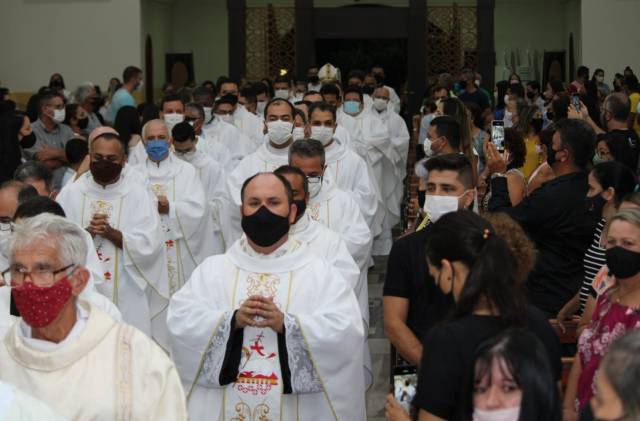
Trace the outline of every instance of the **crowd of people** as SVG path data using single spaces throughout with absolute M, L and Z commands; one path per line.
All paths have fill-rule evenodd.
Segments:
M 284 75 L 252 83 L 225 77 L 177 88 L 165 83 L 160 102 L 136 104 L 135 93 L 144 83 L 144 71 L 131 65 L 104 90 L 87 81 L 71 92 L 57 73 L 24 104 L 15 104 L 8 89 L 0 89 L 0 327 L 0 390 L 0 419 L 41 419 L 292 420 L 365 420 L 365 392 L 375 380 L 367 338 L 369 327 L 368 271 L 375 256 L 388 256 L 383 296 L 385 333 L 393 347 L 391 367 L 406 374 L 389 384 L 403 393 L 386 397 L 385 414 L 388 420 L 614 420 L 640 418 L 640 332 L 640 86 L 630 67 L 615 77 L 612 89 L 604 81 L 604 72 L 580 66 L 572 83 L 524 81 L 516 74 L 495 84 L 493 96 L 473 69 L 430 77 L 418 126 L 409 130 L 405 96 L 386 84 L 383 66 L 351 71 L 344 77 L 331 63 L 309 69 L 304 78 Z M 558 335 L 575 325 L 577 348 L 562 346 Z M 573 357 L 569 374 L 561 357 Z

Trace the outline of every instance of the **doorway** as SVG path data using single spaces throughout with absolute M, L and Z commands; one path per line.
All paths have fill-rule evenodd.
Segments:
M 333 38 L 331 39 L 316 39 L 315 45 L 316 55 L 316 63 L 320 66 L 326 63 L 330 63 L 339 69 L 344 83 L 349 72 L 356 69 L 368 72 L 373 65 L 381 65 L 385 70 L 386 79 L 385 83 L 398 91 L 406 80 L 407 72 L 407 39 L 341 39 Z

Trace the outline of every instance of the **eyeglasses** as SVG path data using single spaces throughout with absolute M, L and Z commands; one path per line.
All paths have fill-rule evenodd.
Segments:
M 5 270 L 1 273 L 2 279 L 5 283 L 15 287 L 21 286 L 25 281 L 28 276 L 35 285 L 41 287 L 51 287 L 55 282 L 55 276 L 75 266 L 75 264 L 72 264 L 56 270 L 42 269 L 38 269 L 30 271 L 23 267 L 11 267 Z

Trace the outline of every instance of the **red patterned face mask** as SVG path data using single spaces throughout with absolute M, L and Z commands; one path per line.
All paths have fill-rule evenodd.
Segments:
M 67 276 L 61 279 L 50 287 L 40 287 L 30 282 L 23 285 L 17 288 L 12 288 L 12 295 L 21 316 L 28 325 L 34 328 L 40 328 L 48 325 L 55 320 L 64 306 L 72 296 L 72 288 Z

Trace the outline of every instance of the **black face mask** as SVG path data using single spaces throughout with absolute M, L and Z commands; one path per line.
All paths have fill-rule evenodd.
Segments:
M 96 161 L 92 161 L 90 164 L 90 171 L 95 181 L 100 184 L 106 184 L 118 179 L 120 175 L 122 170 L 122 166 L 121 164 L 104 159 Z
M 541 131 L 542 131 L 543 125 L 543 119 L 541 118 L 533 118 L 531 121 L 531 125 L 537 134 L 538 133 Z
M 85 118 L 78 120 L 78 126 L 80 129 L 85 130 L 88 126 L 89 121 L 88 118 Z
M 375 89 L 375 87 L 371 85 L 365 85 L 363 88 L 363 93 L 365 94 L 372 95 Z
M 597 196 L 591 197 L 587 197 L 585 200 L 587 211 L 598 216 L 602 216 L 602 211 L 606 203 L 606 199 L 604 199 L 600 194 L 595 195 Z
M 552 167 L 555 162 L 556 164 L 556 153 L 560 151 L 558 151 L 554 150 L 552 146 L 551 148 L 549 148 L 547 155 L 547 162 L 550 167 Z
M 614 275 L 618 279 L 628 279 L 640 272 L 640 253 L 629 250 L 617 246 L 610 249 L 606 250 L 605 254 L 606 258 L 606 262 L 610 273 Z
M 301 219 L 304 214 L 306 210 L 306 202 L 303 198 L 302 200 L 294 200 L 293 203 L 295 204 L 297 208 L 297 212 L 295 220 L 295 222 L 297 222 Z
M 527 98 L 530 100 L 534 100 L 536 96 L 537 95 L 533 92 L 530 91 L 526 93 Z
M 312 76 L 308 77 L 308 82 L 312 84 L 317 84 L 319 81 L 319 77 L 317 76 Z
M 289 223 L 288 216 L 281 216 L 273 213 L 267 207 L 263 205 L 256 212 L 251 215 L 243 215 L 241 223 L 242 228 L 247 237 L 256 244 L 261 247 L 268 247 L 274 244 L 289 232 Z

